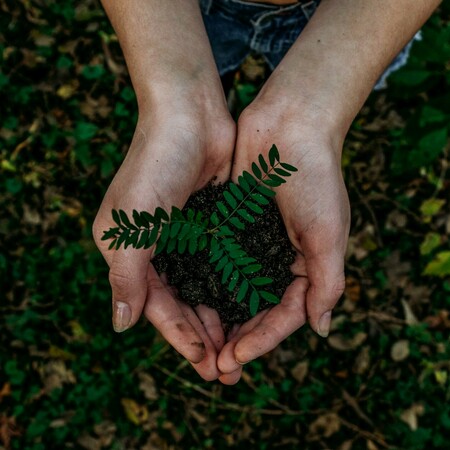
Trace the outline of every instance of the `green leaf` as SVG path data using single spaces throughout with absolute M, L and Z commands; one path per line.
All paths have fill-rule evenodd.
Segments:
M 450 251 L 442 251 L 444 252 L 439 252 L 433 260 L 429 262 L 424 271 L 424 275 L 432 275 L 441 277 L 445 277 L 450 275 Z
M 278 168 L 274 168 L 275 173 L 276 173 L 281 176 L 286 177 L 292 176 L 291 175 L 291 173 L 285 170 Z
M 165 241 L 158 240 L 154 253 L 154 256 L 156 256 L 164 251 L 164 250 L 166 243 Z
M 193 255 L 197 252 L 198 246 L 198 237 L 194 235 L 190 237 L 188 245 L 188 250 L 191 255 Z
M 270 198 L 275 196 L 276 194 L 273 190 L 269 189 L 266 186 L 260 185 L 255 188 L 263 195 Z
M 178 241 L 178 252 L 180 255 L 184 254 L 187 248 L 187 243 L 189 242 L 185 239 L 183 239 Z
M 174 222 L 176 223 L 171 223 L 170 230 L 170 235 L 169 235 L 171 239 L 175 238 L 179 234 L 182 224 L 179 222 Z
M 265 291 L 259 291 L 259 293 L 264 300 L 268 302 L 276 304 L 280 303 L 280 299 L 275 295 L 269 292 Z
M 102 241 L 107 240 L 113 237 L 119 232 L 120 228 L 118 227 L 113 227 L 115 228 L 111 228 L 107 231 L 104 231 L 104 233 L 101 239 Z
M 235 264 L 239 266 L 246 266 L 252 263 L 256 262 L 256 259 L 252 257 L 247 257 L 249 256 L 235 259 Z
M 245 225 L 239 218 L 235 217 L 231 217 L 229 220 L 230 223 L 238 229 L 241 230 L 245 230 Z
M 241 188 L 247 193 L 250 193 L 251 189 L 251 187 L 244 177 L 243 176 L 239 176 L 238 179 L 238 183 Z
M 195 211 L 191 208 L 189 208 L 187 212 L 187 219 L 189 222 L 193 222 L 194 220 L 195 215 Z
M 132 214 L 133 219 L 136 226 L 139 227 L 144 227 L 146 226 L 141 219 L 140 213 L 137 210 L 133 209 Z
M 426 255 L 430 254 L 433 250 L 440 246 L 441 242 L 441 235 L 435 232 L 429 232 L 425 237 L 425 238 L 420 247 L 420 252 L 422 255 Z
M 240 201 L 242 201 L 244 197 L 244 196 L 242 192 L 237 185 L 231 182 L 229 185 L 229 188 L 232 194 Z
M 270 202 L 267 198 L 262 195 L 258 193 L 252 193 L 251 196 L 252 200 L 253 200 L 263 206 L 268 205 Z
M 262 265 L 260 264 L 251 264 L 241 269 L 242 273 L 246 274 L 246 275 L 255 273 L 262 269 Z
M 260 297 L 257 290 L 253 290 L 250 296 L 249 307 L 251 316 L 255 316 L 258 310 L 260 299 Z
M 182 211 L 178 208 L 174 206 L 172 206 L 170 216 L 170 221 L 185 221 Z
M 119 249 L 122 244 L 128 239 L 130 233 L 130 229 L 125 229 L 122 233 L 117 240 L 116 247 L 116 249 Z
M 239 248 L 229 251 L 229 256 L 235 260 L 247 256 L 246 252 L 240 247 Z
M 275 165 L 278 160 L 279 162 L 280 156 L 277 148 L 274 143 L 269 151 L 269 161 L 272 167 L 273 166 Z
M 173 239 L 169 238 L 166 249 L 166 253 L 169 254 L 173 252 L 177 247 L 178 241 L 177 239 Z
M 225 266 L 223 270 L 223 272 L 221 282 L 223 284 L 225 284 L 230 276 L 233 270 L 233 264 L 232 262 L 228 262 Z
M 258 214 L 263 214 L 264 210 L 258 205 L 250 201 L 246 201 L 245 204 L 245 206 L 254 212 Z
M 211 257 L 210 256 L 209 263 L 211 264 L 217 261 L 224 256 L 224 252 L 222 249 L 218 249 L 213 252 L 211 249 L 210 253 Z
M 112 241 L 108 247 L 108 250 L 110 250 L 114 248 L 116 244 L 117 240 L 118 239 L 116 239 L 112 240 Z
M 114 209 L 112 209 L 112 217 L 115 223 L 121 227 L 122 225 L 118 211 Z
M 222 225 L 219 229 L 216 235 L 221 237 L 224 236 L 234 236 L 235 234 L 228 226 L 224 225 Z
M 237 212 L 242 218 L 251 223 L 254 223 L 255 221 L 254 217 L 249 214 L 246 210 L 242 209 L 238 209 Z
M 88 141 L 94 137 L 96 135 L 98 128 L 96 125 L 88 122 L 78 122 L 75 128 L 74 133 L 75 138 L 80 141 Z
M 421 204 L 420 209 L 421 213 L 425 216 L 431 217 L 439 213 L 443 206 L 446 202 L 444 199 L 431 198 L 426 200 Z
M 284 162 L 280 162 L 280 165 L 286 170 L 290 172 L 296 172 L 299 170 L 296 167 Z
M 146 249 L 150 248 L 156 241 L 157 240 L 160 227 L 160 223 L 156 223 L 151 230 L 148 240 L 144 247 Z
M 227 202 L 232 209 L 235 209 L 237 206 L 237 202 L 236 200 L 230 192 L 226 191 L 224 191 L 223 194 L 224 197 Z
M 215 271 L 218 272 L 222 270 L 225 266 L 228 263 L 229 259 L 227 255 L 224 255 L 219 261 L 217 265 L 216 266 Z
M 162 224 L 162 225 L 160 237 L 158 242 L 165 244 L 167 241 L 169 237 L 170 233 L 170 228 L 169 224 L 165 223 Z
M 243 173 L 244 180 L 245 179 L 250 186 L 253 187 L 257 186 L 258 183 L 257 182 L 255 179 L 249 172 L 245 171 Z
M 241 284 L 239 288 L 236 300 L 237 303 L 241 303 L 242 301 L 245 297 L 247 293 L 249 286 L 249 284 L 247 280 L 244 280 Z
M 273 281 L 273 279 L 268 277 L 257 277 L 251 280 L 251 284 L 254 286 L 259 286 L 268 285 L 272 283 Z
M 218 226 L 220 222 L 219 218 L 216 212 L 213 212 L 210 217 L 210 219 L 211 223 L 215 226 Z
M 119 212 L 120 217 L 123 224 L 128 228 L 135 230 L 137 229 L 137 227 L 131 223 L 127 215 L 124 211 L 120 209 Z
M 145 221 L 147 223 L 143 226 L 148 226 L 148 224 L 153 224 L 155 223 L 155 219 L 154 218 L 151 214 L 146 211 L 142 211 L 140 214 L 141 216 L 141 220 Z
M 157 207 L 155 211 L 154 217 L 156 221 L 160 222 L 161 221 L 169 221 L 169 216 L 165 210 L 160 207 Z
M 277 175 L 269 174 L 269 177 L 271 180 L 280 184 L 286 183 L 286 180 Z
M 262 173 L 260 169 L 254 161 L 252 164 L 252 171 L 256 178 L 260 179 L 260 181 L 262 177 Z
M 264 184 L 270 187 L 279 187 L 281 183 L 279 183 L 271 179 L 266 179 L 262 181 Z
M 198 244 L 198 251 L 202 251 L 207 247 L 208 243 L 208 238 L 206 234 L 202 234 L 199 239 Z
M 222 215 L 226 218 L 228 218 L 230 214 L 228 210 L 224 204 L 223 202 L 218 201 L 217 200 L 216 205 Z
M 148 239 L 150 232 L 147 228 L 140 233 L 140 237 L 138 242 L 135 248 L 139 249 L 144 247 Z
M 261 153 L 258 157 L 259 164 L 264 172 L 267 173 L 269 168 L 268 167 L 267 163 L 264 158 L 262 154 Z
M 232 274 L 228 287 L 229 292 L 230 291 L 233 291 L 236 287 L 237 283 L 239 279 L 239 274 L 238 270 L 235 270 Z
M 178 240 L 185 240 L 186 237 L 190 234 L 192 225 L 189 223 L 185 223 L 182 227 L 182 228 L 178 236 Z

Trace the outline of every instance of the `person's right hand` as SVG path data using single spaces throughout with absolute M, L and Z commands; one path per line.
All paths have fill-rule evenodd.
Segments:
M 116 331 L 121 332 L 133 326 L 144 311 L 145 316 L 161 333 L 168 342 L 189 361 L 204 379 L 211 380 L 218 378 L 217 355 L 226 342 L 218 313 L 204 306 L 193 309 L 176 299 L 171 290 L 155 271 L 150 261 L 153 250 L 133 249 L 108 250 L 109 241 L 102 241 L 103 232 L 115 225 L 112 218 L 112 209 L 122 209 L 131 215 L 133 209 L 153 213 L 158 206 L 170 211 L 172 205 L 182 208 L 191 193 L 203 187 L 214 178 L 218 183 L 228 180 L 235 141 L 235 125 L 228 112 L 224 101 L 222 106 L 212 108 L 208 105 L 198 109 L 193 107 L 185 113 L 186 105 L 195 101 L 168 105 L 161 102 L 148 113 L 140 116 L 127 156 L 108 189 L 94 222 L 93 233 L 95 241 L 109 266 L 109 278 L 112 289 L 113 324 Z

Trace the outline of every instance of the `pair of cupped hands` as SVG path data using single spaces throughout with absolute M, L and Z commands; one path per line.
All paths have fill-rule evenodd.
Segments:
M 112 289 L 113 319 L 114 329 L 119 332 L 132 327 L 143 314 L 173 347 L 187 359 L 202 378 L 211 381 L 217 379 L 228 386 L 237 383 L 241 377 L 243 365 L 274 349 L 278 344 L 307 322 L 320 336 L 327 337 L 329 330 L 332 310 L 344 290 L 344 261 L 349 229 L 349 204 L 340 166 L 340 156 L 344 137 L 336 135 L 332 120 L 328 120 L 325 112 L 311 109 L 306 115 L 304 105 L 292 104 L 287 97 L 260 94 L 241 115 L 237 123 L 232 119 L 223 97 L 217 103 L 202 95 L 185 95 L 178 92 L 150 105 L 142 104 L 136 129 L 128 152 L 105 196 L 93 226 L 94 239 L 110 268 L 109 278 Z M 130 213 L 133 209 L 152 212 L 159 206 L 169 210 L 173 206 L 182 207 L 193 192 L 202 188 L 212 180 L 217 183 L 236 178 L 262 153 L 266 157 L 272 144 L 277 145 L 282 160 L 299 168 L 285 184 L 276 189 L 276 201 L 282 215 L 289 237 L 296 252 L 296 259 L 291 268 L 295 278 L 278 305 L 259 313 L 247 322 L 234 326 L 226 336 L 217 312 L 203 305 L 193 308 L 177 298 L 164 277 L 157 274 L 150 261 L 153 250 L 132 249 L 108 250 L 109 242 L 100 240 L 104 231 L 113 226 L 111 209 L 122 209 Z

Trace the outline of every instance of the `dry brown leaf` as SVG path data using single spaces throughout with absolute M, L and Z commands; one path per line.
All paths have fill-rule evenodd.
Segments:
M 366 442 L 367 448 L 367 450 L 379 450 L 377 446 L 373 441 L 368 439 Z
M 310 424 L 307 439 L 312 440 L 320 439 L 324 437 L 327 438 L 331 437 L 332 435 L 340 430 L 340 426 L 341 424 L 338 415 L 335 413 L 331 412 L 320 416 L 312 423 Z
M 360 351 L 355 360 L 355 362 L 353 368 L 353 372 L 360 375 L 364 374 L 369 368 L 370 366 L 370 347 L 368 346 L 364 346 Z
M 129 420 L 136 425 L 140 425 L 147 421 L 149 415 L 147 407 L 144 405 L 139 405 L 135 400 L 128 398 L 121 399 L 121 403 L 124 409 L 126 415 Z
M 330 335 L 327 340 L 328 344 L 333 348 L 340 351 L 348 351 L 353 350 L 360 346 L 367 338 L 367 334 L 363 332 L 359 332 L 351 338 L 347 338 L 342 334 L 338 333 Z
M 64 361 L 62 360 L 52 360 L 44 365 L 38 368 L 39 373 L 44 386 L 45 391 L 48 393 L 55 389 L 60 388 L 65 384 L 76 384 L 76 378 L 72 370 L 68 369 Z
M 420 404 L 414 404 L 400 415 L 400 419 L 410 427 L 411 431 L 416 431 L 418 427 L 418 417 L 424 414 L 425 410 L 424 406 Z
M 151 401 L 156 401 L 159 397 L 156 387 L 155 379 L 149 374 L 144 372 L 139 372 L 138 377 L 140 381 L 139 387 L 143 393 L 145 398 Z
M 300 361 L 291 369 L 291 373 L 294 379 L 298 381 L 299 384 L 302 384 L 306 377 L 308 373 L 309 366 L 309 362 L 307 361 Z
M 394 361 L 399 362 L 404 360 L 408 357 L 410 352 L 409 347 L 409 341 L 407 340 L 400 340 L 393 344 L 393 345 L 391 349 L 391 357 Z
M 419 322 L 415 315 L 414 314 L 408 302 L 407 301 L 402 299 L 401 302 L 402 304 L 405 317 L 405 321 L 407 325 L 417 325 Z
M 85 449 L 90 450 L 101 450 L 101 444 L 100 440 L 95 438 L 88 434 L 83 434 L 77 439 L 77 443 L 82 447 Z

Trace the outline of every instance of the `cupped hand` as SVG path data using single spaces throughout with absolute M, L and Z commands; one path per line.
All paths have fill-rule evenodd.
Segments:
M 212 180 L 222 182 L 228 179 L 235 140 L 235 125 L 224 106 L 222 113 L 217 109 L 211 114 L 183 114 L 177 107 L 167 111 L 158 110 L 140 117 L 129 150 L 123 163 L 113 180 L 103 200 L 93 226 L 94 239 L 109 267 L 109 278 L 112 290 L 113 324 L 116 331 L 121 332 L 133 326 L 142 314 L 157 328 L 168 342 L 189 361 L 203 378 L 209 380 L 216 379 L 220 374 L 217 368 L 217 356 L 225 342 L 222 328 L 218 314 L 205 307 L 191 308 L 177 299 L 164 279 L 157 274 L 150 261 L 153 250 L 133 249 L 108 250 L 109 241 L 100 240 L 104 231 L 114 226 L 111 209 L 122 209 L 131 215 L 133 209 L 153 212 L 158 206 L 170 211 L 172 206 L 183 207 L 191 193 L 203 187 Z
M 343 139 L 335 134 L 327 132 L 327 128 L 319 121 L 314 124 L 289 102 L 280 109 L 273 105 L 257 100 L 241 114 L 238 124 L 238 134 L 232 175 L 234 179 L 244 170 L 249 170 L 251 163 L 256 161 L 260 153 L 267 155 L 272 144 L 277 145 L 282 160 L 299 168 L 285 183 L 276 189 L 276 201 L 282 215 L 291 242 L 296 252 L 295 261 L 291 268 L 295 276 L 293 283 L 288 287 L 280 303 L 269 310 L 261 312 L 247 322 L 236 328 L 219 355 L 218 366 L 223 375 L 219 379 L 227 385 L 239 381 L 242 365 L 273 349 L 282 341 L 308 321 L 313 329 L 324 338 L 328 335 L 332 310 L 345 288 L 344 259 L 348 238 L 350 219 L 349 202 L 340 167 L 340 157 Z

